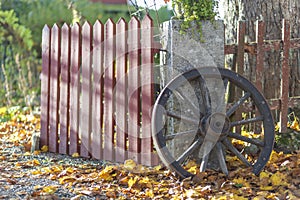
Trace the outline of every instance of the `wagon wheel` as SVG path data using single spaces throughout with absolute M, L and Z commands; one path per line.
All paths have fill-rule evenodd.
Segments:
M 223 173 L 227 174 L 230 167 L 225 161 L 225 156 L 237 159 L 246 166 L 251 167 L 254 174 L 258 175 L 268 161 L 273 148 L 274 138 L 274 125 L 271 113 L 267 103 L 262 95 L 248 80 L 232 71 L 226 69 L 209 67 L 196 69 L 186 72 L 176 77 L 167 84 L 162 90 L 155 103 L 152 115 L 152 134 L 156 150 L 163 163 L 183 178 L 193 176 L 195 172 L 188 170 L 188 163 L 191 161 L 199 162 L 200 166 L 200 171 L 204 171 L 210 163 L 216 160 Z M 251 108 L 251 111 L 243 112 L 243 120 L 237 119 L 233 116 L 243 107 Z M 232 101 L 229 97 L 230 90 L 242 95 Z M 255 133 L 248 131 L 260 127 L 260 131 Z M 221 82 L 221 86 L 214 83 Z

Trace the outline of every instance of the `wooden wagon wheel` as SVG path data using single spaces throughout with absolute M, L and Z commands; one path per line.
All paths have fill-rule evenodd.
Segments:
M 189 161 L 194 160 L 200 164 L 200 171 L 204 171 L 212 160 L 218 160 L 219 168 L 226 174 L 228 174 L 228 168 L 226 164 L 224 152 L 234 156 L 247 166 L 252 167 L 253 173 L 258 175 L 268 161 L 273 148 L 274 138 L 274 125 L 271 113 L 267 103 L 263 96 L 250 81 L 235 72 L 222 68 L 207 67 L 192 70 L 179 75 L 170 81 L 162 90 L 155 103 L 152 115 L 152 134 L 156 150 L 163 163 L 183 178 L 193 176 L 193 174 L 187 170 L 186 166 Z M 239 109 L 246 106 L 256 111 L 243 112 L 243 119 L 235 120 L 234 115 Z M 230 101 L 229 96 L 229 91 L 234 91 L 242 96 Z M 258 126 L 262 129 L 258 133 L 242 131 L 244 129 L 253 129 Z M 221 88 L 222 94 L 214 84 L 217 79 L 221 80 L 222 84 Z M 214 104 L 216 96 L 212 95 L 216 88 L 218 99 Z M 221 103 L 225 105 L 223 110 L 218 108 Z M 211 160 L 212 151 L 214 156 Z

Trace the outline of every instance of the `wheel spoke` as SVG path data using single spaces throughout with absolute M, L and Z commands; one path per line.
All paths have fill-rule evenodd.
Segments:
M 229 83 L 228 78 L 224 78 L 223 80 L 224 84 L 225 91 L 228 85 L 228 81 Z
M 235 126 L 248 124 L 261 121 L 265 118 L 262 116 L 258 116 L 256 117 L 247 119 L 238 121 L 235 121 L 230 123 L 231 125 L 231 127 Z
M 252 166 L 250 162 L 236 149 L 228 139 L 224 139 L 226 140 L 223 140 L 223 144 L 233 153 L 245 164 L 250 167 Z
M 208 163 L 209 155 L 207 155 L 203 157 L 200 165 L 200 172 L 204 172 L 206 169 Z
M 171 140 L 175 138 L 175 137 L 186 136 L 186 135 L 196 133 L 196 130 L 190 130 L 186 131 L 180 132 L 174 134 L 166 135 L 165 140 Z
M 216 145 L 217 156 L 218 158 L 219 164 L 221 169 L 224 174 L 228 175 L 228 170 L 226 164 L 226 162 L 224 158 L 224 154 L 223 152 L 222 145 L 219 141 Z
M 240 140 L 246 142 L 262 147 L 264 147 L 264 142 L 262 141 L 257 139 L 251 138 L 246 137 L 239 134 L 230 132 L 228 135 L 229 137 Z
M 201 142 L 200 141 L 202 140 L 198 139 L 182 154 L 176 161 L 179 163 L 182 163 L 188 156 L 192 154 L 195 149 L 200 146 Z
M 179 115 L 170 111 L 167 111 L 167 115 L 170 117 L 172 117 L 180 120 L 183 121 L 197 125 L 200 123 L 196 120 L 192 119 L 192 118 L 181 115 Z
M 177 90 L 175 92 L 177 93 L 179 97 L 180 97 L 189 104 L 187 104 L 190 108 L 191 106 L 191 110 L 195 115 L 199 116 L 199 113 L 194 111 L 198 111 L 200 108 L 195 105 L 191 100 L 191 99 L 186 97 L 181 91 Z
M 246 100 L 251 96 L 251 93 L 250 92 L 246 92 L 234 105 L 230 108 L 229 109 L 226 113 L 227 117 L 229 117 L 237 110 L 239 106 L 243 104 L 245 101 Z

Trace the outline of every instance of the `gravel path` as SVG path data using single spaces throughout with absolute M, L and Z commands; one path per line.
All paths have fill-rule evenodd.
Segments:
M 79 158 L 75 158 L 65 155 L 49 153 L 41 153 L 29 155 L 25 153 L 24 148 L 20 146 L 15 146 L 1 142 L 0 143 L 0 199 L 74 199 L 105 199 L 105 196 L 100 193 L 96 196 L 95 195 L 91 196 L 82 194 L 78 195 L 74 188 L 69 189 L 60 184 L 59 183 L 58 179 L 51 178 L 51 172 L 48 174 L 34 175 L 34 172 L 43 168 L 51 169 L 51 167 L 60 166 L 69 167 L 80 170 L 83 168 L 88 169 L 102 169 L 105 163 L 95 160 Z M 52 187 L 56 188 L 56 191 L 52 193 L 51 191 L 46 190 L 47 187 L 51 188 Z

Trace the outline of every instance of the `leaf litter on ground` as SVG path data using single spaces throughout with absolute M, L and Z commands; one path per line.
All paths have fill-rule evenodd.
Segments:
M 40 127 L 39 117 L 24 113 L 21 117 L 8 116 L 0 124 L 0 199 L 110 199 L 225 199 L 254 199 L 258 200 L 269 199 L 300 199 L 300 152 L 296 151 L 291 154 L 273 151 L 270 160 L 259 176 L 255 176 L 249 168 L 243 167 L 236 158 L 228 156 L 227 159 L 233 161 L 228 163 L 231 170 L 228 176 L 216 171 L 210 170 L 200 173 L 198 164 L 192 162 L 187 165 L 187 170 L 198 174 L 195 179 L 181 179 L 173 172 L 160 165 L 155 167 L 146 167 L 138 164 L 131 160 L 126 160 L 123 164 L 113 163 L 91 159 L 80 158 L 78 154 L 71 156 L 49 153 L 46 145 L 41 150 L 30 153 L 32 133 L 39 131 Z

